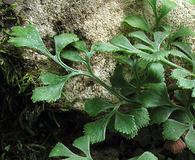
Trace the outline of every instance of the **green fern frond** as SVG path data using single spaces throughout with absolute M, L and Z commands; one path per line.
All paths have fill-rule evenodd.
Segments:
M 110 113 L 108 114 L 102 118 L 98 120 L 97 120 L 94 122 L 87 123 L 84 128 L 85 135 L 88 135 L 90 138 L 90 140 L 92 144 L 100 142 L 105 140 L 106 129 L 109 122 L 112 116 L 112 113 Z
M 192 89 L 192 97 L 195 97 L 195 79 L 192 79 L 195 75 L 192 73 L 184 69 L 179 69 L 181 68 L 173 70 L 171 77 L 177 80 L 177 85 L 180 87 L 184 89 Z
M 159 52 L 155 52 L 151 54 L 145 53 L 147 52 L 142 52 L 136 53 L 137 55 L 138 56 L 142 59 L 149 62 L 158 62 L 162 60 L 167 57 L 168 57 L 169 53 L 170 54 L 172 53 L 169 51 L 157 51 Z
M 140 129 L 149 125 L 150 119 L 148 111 L 146 108 L 136 108 L 138 109 L 133 109 L 130 113 L 134 118 L 135 119 L 135 123 L 138 129 Z
M 118 112 L 115 115 L 115 129 L 121 133 L 124 134 L 131 135 L 131 137 L 132 137 L 137 134 L 138 130 L 137 126 L 136 125 L 134 116 L 127 114 L 125 114 Z

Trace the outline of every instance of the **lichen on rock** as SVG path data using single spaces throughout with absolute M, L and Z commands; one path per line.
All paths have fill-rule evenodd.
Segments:
M 151 24 L 154 23 L 154 19 L 152 15 L 151 9 L 147 6 L 144 0 L 139 1 L 135 0 L 65 0 L 23 0 L 23 7 L 22 11 L 27 19 L 37 26 L 43 37 L 49 36 L 50 37 L 63 32 L 73 32 L 79 35 L 83 39 L 87 41 L 90 44 L 96 41 L 107 41 L 114 35 L 121 31 L 121 23 L 127 14 L 141 14 L 149 20 Z M 70 81 L 66 88 L 66 94 L 65 99 L 69 102 L 74 103 L 74 107 L 80 107 L 84 99 L 96 96 L 100 96 L 112 99 L 114 98 L 102 87 L 92 82 L 88 78 L 82 77 L 77 77 Z M 183 0 L 176 0 L 178 5 L 176 9 L 171 12 L 166 20 L 173 26 L 179 26 L 183 24 L 191 27 L 195 29 L 195 12 L 194 14 L 195 7 L 189 4 Z M 95 55 L 92 61 L 95 73 L 103 80 L 109 83 L 109 77 L 113 72 L 116 63 L 112 60 L 102 55 Z M 189 40 L 194 44 L 194 38 Z

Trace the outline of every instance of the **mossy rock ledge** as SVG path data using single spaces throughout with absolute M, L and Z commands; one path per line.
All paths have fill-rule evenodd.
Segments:
M 19 7 L 20 8 L 16 8 L 17 12 L 23 16 L 28 21 L 36 25 L 44 39 L 49 39 L 46 37 L 52 37 L 57 34 L 65 32 L 74 32 L 81 38 L 85 40 L 90 44 L 96 41 L 106 41 L 122 30 L 121 23 L 126 15 L 130 14 L 143 15 L 152 23 L 155 22 L 150 9 L 143 0 L 137 1 L 139 0 L 54 0 L 15 0 Z M 59 102 L 66 102 L 66 104 L 70 104 L 75 108 L 82 109 L 84 100 L 91 97 L 100 96 L 106 98 L 113 99 L 115 98 L 104 89 L 95 83 L 90 83 L 89 78 L 79 77 L 75 77 L 66 86 L 66 96 Z M 170 13 L 166 20 L 170 24 L 175 28 L 182 25 L 188 26 L 195 29 L 195 7 L 186 2 L 186 0 L 174 0 L 178 3 L 177 8 Z M 111 59 L 102 55 L 95 55 L 92 61 L 95 73 L 103 80 L 109 82 L 109 78 L 115 67 L 116 63 Z M 37 71 L 42 71 L 47 69 L 52 66 L 45 57 L 41 56 L 34 52 L 30 51 L 24 51 L 23 57 L 39 65 Z M 193 45 L 193 49 L 195 49 L 195 39 L 188 39 Z M 53 71 L 60 69 L 53 67 Z

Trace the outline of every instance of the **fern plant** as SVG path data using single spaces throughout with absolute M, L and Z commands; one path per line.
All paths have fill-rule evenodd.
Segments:
M 84 157 L 76 154 L 71 151 L 65 146 L 61 143 L 56 144 L 56 145 L 52 150 L 49 155 L 50 158 L 63 158 L 65 160 L 93 160 L 90 153 L 90 140 L 88 136 L 84 136 L 79 138 L 78 138 L 73 142 L 73 146 L 77 148 L 82 151 L 85 155 Z M 159 159 L 150 152 L 145 152 L 140 156 L 139 156 L 129 159 L 130 160 L 157 160 Z
M 170 26 L 162 26 L 162 20 L 176 5 L 172 0 L 163 0 L 161 9 L 157 10 L 157 0 L 147 0 L 152 9 L 156 20 L 155 26 L 150 26 L 145 19 L 139 16 L 129 16 L 123 21 L 132 29 L 134 27 L 135 31 L 128 33 L 127 36 L 121 34 L 114 37 L 108 42 L 98 42 L 92 45 L 90 50 L 84 41 L 80 41 L 76 35 L 71 33 L 62 34 L 54 37 L 55 47 L 55 53 L 50 53 L 44 44 L 39 33 L 35 27 L 30 24 L 24 27 L 14 27 L 10 33 L 11 37 L 9 42 L 17 47 L 26 47 L 37 50 L 41 54 L 45 55 L 66 70 L 68 74 L 64 75 L 57 75 L 53 73 L 44 73 L 39 78 L 43 86 L 34 89 L 32 97 L 33 102 L 45 101 L 50 103 L 54 102 L 60 98 L 64 86 L 70 78 L 77 76 L 86 76 L 101 85 L 119 100 L 114 103 L 108 100 L 98 97 L 87 100 L 85 104 L 85 110 L 90 116 L 95 118 L 96 120 L 85 125 L 84 128 L 84 136 L 74 143 L 75 146 L 85 153 L 86 157 L 80 157 L 74 154 L 61 144 L 58 144 L 52 151 L 50 156 L 61 156 L 70 157 L 67 159 L 91 159 L 89 152 L 89 140 L 91 144 L 104 141 L 106 137 L 106 130 L 108 129 L 114 132 L 118 132 L 123 136 L 130 139 L 136 136 L 141 128 L 154 123 L 159 124 L 163 124 L 163 135 L 165 139 L 174 141 L 183 138 L 189 149 L 195 154 L 195 145 L 194 140 L 195 136 L 194 123 L 195 125 L 194 112 L 194 108 L 195 87 L 194 83 L 195 71 L 194 54 L 191 50 L 190 44 L 181 40 L 183 37 L 195 35 L 193 31 L 186 27 L 180 27 L 177 31 L 173 32 Z M 99 53 L 107 53 L 119 62 L 110 80 L 111 85 L 106 83 L 94 74 L 90 60 L 93 55 Z M 79 63 L 85 66 L 85 70 L 78 70 L 66 64 L 65 59 L 74 63 Z M 181 62 L 188 63 L 188 67 L 184 67 L 171 60 L 178 58 Z M 165 76 L 168 70 L 172 75 Z M 167 82 L 171 79 L 173 84 Z M 80 52 L 85 53 L 80 56 Z
M 68 157 L 67 160 L 92 160 L 92 158 L 90 152 L 90 140 L 88 136 L 85 136 L 78 138 L 73 142 L 73 146 L 77 148 L 82 151 L 85 155 L 84 157 L 82 156 L 80 156 L 76 154 L 71 151 L 65 146 L 61 143 L 56 144 L 56 145 L 52 150 L 49 155 L 49 157 L 56 157 L 54 158 L 58 157 L 63 158 Z
M 150 152 L 145 152 L 140 156 L 139 156 L 129 159 L 130 160 L 157 160 L 159 159 Z

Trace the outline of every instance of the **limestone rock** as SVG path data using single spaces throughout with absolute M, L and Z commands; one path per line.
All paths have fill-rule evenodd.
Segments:
M 155 21 L 151 13 L 151 9 L 147 6 L 143 0 L 138 1 L 136 0 L 55 0 L 57 1 L 49 0 L 23 0 L 23 6 L 22 13 L 24 13 L 27 19 L 36 25 L 40 31 L 43 37 L 49 36 L 50 37 L 63 32 L 73 32 L 79 35 L 83 39 L 87 40 L 89 44 L 95 41 L 105 41 L 109 39 L 120 31 L 121 22 L 127 14 L 142 14 L 149 20 L 151 24 Z M 83 100 L 90 97 L 99 96 L 106 97 L 112 99 L 114 98 L 100 86 L 89 81 L 89 79 L 81 77 L 72 79 L 66 88 L 66 101 L 74 103 L 74 107 L 79 107 Z M 171 12 L 167 20 L 171 25 L 175 26 L 186 25 L 195 28 L 195 7 L 190 5 L 184 0 L 176 0 L 178 5 L 176 9 Z M 100 76 L 102 80 L 104 80 L 109 84 L 109 76 L 112 74 L 115 67 L 115 62 L 112 60 L 101 55 L 95 55 L 93 62 L 94 69 L 96 74 Z M 194 43 L 195 40 L 191 39 L 189 40 Z

